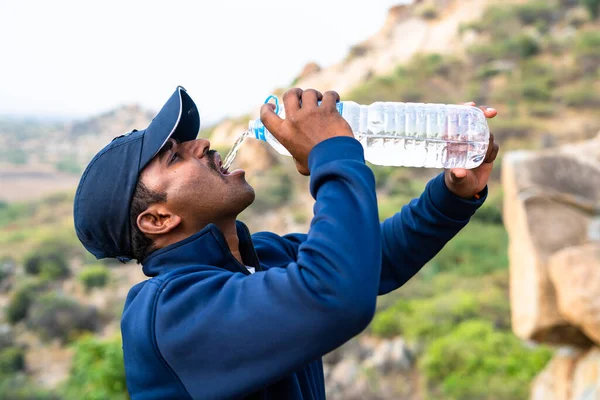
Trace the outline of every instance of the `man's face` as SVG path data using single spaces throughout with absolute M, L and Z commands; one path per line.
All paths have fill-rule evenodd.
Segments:
M 215 223 L 234 218 L 253 202 L 255 196 L 253 188 L 246 182 L 244 170 L 236 170 L 225 174 L 221 169 L 221 159 L 218 153 L 210 148 L 210 142 L 205 139 L 201 139 L 179 143 L 175 139 L 170 139 L 160 151 L 142 171 L 140 178 L 149 189 L 167 194 L 167 201 L 165 205 L 170 212 L 181 217 L 184 229 L 199 230 L 209 223 Z

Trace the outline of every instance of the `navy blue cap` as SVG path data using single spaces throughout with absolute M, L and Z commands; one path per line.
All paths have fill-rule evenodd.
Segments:
M 195 139 L 200 129 L 200 119 L 198 109 L 183 87 L 178 87 L 146 129 L 132 131 L 115 138 L 92 159 L 81 177 L 74 200 L 74 222 L 77 235 L 84 247 L 98 259 L 105 258 L 117 258 L 122 261 L 133 258 L 131 242 L 130 217 L 130 206 L 140 173 L 143 169 L 171 137 L 182 142 Z

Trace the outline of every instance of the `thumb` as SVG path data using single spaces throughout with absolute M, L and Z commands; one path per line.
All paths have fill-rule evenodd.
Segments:
M 459 168 L 455 168 L 450 170 L 450 176 L 453 183 L 459 184 L 463 182 L 467 176 L 467 170 L 465 169 Z
M 260 118 L 267 130 L 277 136 L 280 132 L 280 128 L 284 120 L 279 117 L 274 111 L 276 105 L 269 103 L 265 103 L 267 104 L 263 104 L 260 110 Z

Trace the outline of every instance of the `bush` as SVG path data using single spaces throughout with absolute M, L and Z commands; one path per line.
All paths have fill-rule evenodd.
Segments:
M 0 376 L 10 374 L 23 370 L 25 366 L 24 350 L 22 348 L 14 346 L 10 346 L 0 350 Z
M 43 288 L 42 284 L 36 281 L 31 281 L 23 284 L 17 288 L 11 297 L 5 311 L 7 320 L 12 324 L 17 323 L 26 318 L 29 312 L 29 310 L 34 299 L 39 294 L 39 290 Z
M 529 80 L 525 80 L 522 85 L 522 95 L 524 99 L 535 101 L 547 101 L 551 99 L 552 95 L 552 88 L 546 80 L 542 79 L 538 79 L 536 80 L 533 79 Z
M 579 1 L 588 11 L 592 17 L 592 18 L 597 19 L 600 14 L 600 0 L 579 0 Z
M 79 278 L 84 286 L 88 291 L 94 288 L 100 288 L 106 286 L 109 280 L 110 276 L 109 270 L 106 266 L 99 264 L 91 266 L 85 267 L 83 271 L 80 273 Z
M 419 366 L 426 378 L 429 390 L 438 398 L 458 399 L 493 398 L 499 400 L 527 399 L 529 392 L 529 383 L 551 358 L 551 350 L 542 347 L 534 349 L 528 348 L 510 332 L 501 332 L 494 329 L 490 322 L 476 320 L 462 323 L 447 335 L 433 341 L 426 349 Z
M 74 300 L 70 298 L 52 293 L 47 293 L 38 298 L 31 307 L 27 317 L 28 327 L 38 333 L 43 340 L 59 339 L 64 343 L 72 339 L 77 335 L 83 332 L 96 330 L 98 323 L 98 314 L 95 308 L 81 305 Z
M 485 8 L 479 23 L 477 23 L 478 30 L 481 32 L 486 32 L 496 39 L 505 39 L 513 35 L 515 31 L 519 30 L 520 26 L 514 7 L 493 5 Z
M 556 2 L 547 0 L 537 0 L 525 2 L 524 4 L 516 5 L 516 14 L 520 20 L 525 25 L 530 25 L 541 21 L 547 24 L 553 20 L 557 9 L 558 9 Z
M 0 227 L 3 227 L 18 220 L 28 216 L 35 212 L 36 206 L 32 203 L 7 203 L 0 200 Z
M 83 337 L 74 344 L 74 354 L 70 377 L 63 388 L 67 398 L 99 400 L 108 399 L 128 399 L 121 341 L 120 338 L 102 341 L 92 337 Z
M 53 280 L 67 278 L 70 274 L 70 270 L 66 256 L 62 249 L 54 246 L 48 243 L 42 245 L 27 255 L 24 260 L 24 268 L 26 273 L 32 275 L 37 275 L 45 279 Z
M 432 259 L 423 273 L 433 275 L 442 272 L 453 272 L 471 276 L 477 276 L 508 267 L 508 260 L 506 251 L 508 244 L 508 236 L 503 226 L 494 224 L 484 223 L 473 220 L 443 248 L 437 256 Z
M 575 42 L 574 51 L 578 68 L 586 75 L 591 76 L 595 76 L 598 74 L 598 70 L 600 63 L 600 32 L 596 31 L 582 31 L 577 35 Z
M 510 57 L 515 58 L 520 58 L 525 59 L 535 55 L 540 52 L 540 47 L 537 40 L 531 36 L 527 34 L 518 34 L 510 40 L 505 43 L 504 48 L 505 54 Z
M 431 20 L 437 18 L 438 14 L 438 11 L 436 6 L 434 2 L 430 1 L 422 4 L 417 7 L 415 11 L 415 14 L 420 17 L 426 20 Z
M 593 82 L 585 81 L 563 88 L 560 95 L 558 97 L 567 107 L 588 108 L 597 108 L 600 104 L 600 95 L 598 95 L 594 89 Z
M 478 292 L 463 290 L 452 290 L 428 298 L 405 300 L 401 300 L 389 308 L 378 313 L 374 318 L 371 329 L 374 335 L 385 337 L 392 337 L 401 334 L 409 339 L 426 343 L 444 336 L 462 321 L 478 318 L 486 319 L 499 328 L 506 329 L 510 328 L 510 316 L 506 290 L 502 287 L 492 286 L 484 288 Z

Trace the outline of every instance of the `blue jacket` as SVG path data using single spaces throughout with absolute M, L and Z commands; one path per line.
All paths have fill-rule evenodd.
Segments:
M 364 330 L 373 317 L 377 296 L 402 286 L 464 226 L 485 198 L 486 188 L 480 200 L 470 201 L 457 198 L 446 188 L 442 174 L 431 180 L 422 195 L 385 222 L 379 223 L 373 174 L 364 161 L 363 149 L 356 139 L 336 136 L 315 146 L 309 157 L 311 195 L 315 198 L 314 216 L 308 233 L 280 236 L 265 231 L 251 235 L 240 221 L 237 226 L 243 266 L 231 255 L 222 233 L 212 224 L 189 238 L 152 253 L 143 264 L 143 272 L 151 278 L 133 287 L 127 298 L 121 324 L 127 384 L 132 400 L 199 399 L 325 399 L 325 389 L 321 357 Z M 252 275 L 245 266 L 256 268 Z

